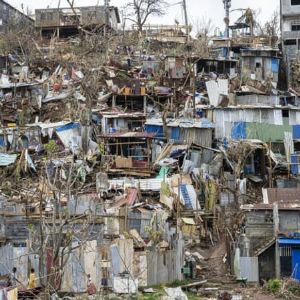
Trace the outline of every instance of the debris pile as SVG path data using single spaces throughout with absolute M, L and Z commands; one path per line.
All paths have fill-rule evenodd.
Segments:
M 274 41 L 252 36 L 230 40 L 220 37 L 211 38 L 204 52 L 200 52 L 198 41 L 183 33 L 184 26 L 149 26 L 137 36 L 136 30 L 120 33 L 97 20 L 99 26 L 87 26 L 76 13 L 94 15 L 94 9 L 72 7 L 61 11 L 66 27 L 53 22 L 51 28 L 43 23 L 46 14 L 55 14 L 51 9 L 37 11 L 36 23 L 41 35 L 32 36 L 32 50 L 25 44 L 1 55 L 0 101 L 0 274 L 4 274 L 3 283 L 5 293 L 18 293 L 21 299 L 39 293 L 58 297 L 67 293 L 73 295 L 80 293 L 108 295 L 162 294 L 169 299 L 187 299 L 190 292 L 202 297 L 218 299 L 240 299 L 246 295 L 259 295 L 260 291 L 252 286 L 280 276 L 300 279 L 297 270 L 298 220 L 299 201 L 298 196 L 300 117 L 298 95 L 295 90 L 283 91 L 279 90 L 281 53 L 275 46 Z M 118 18 L 117 8 L 110 8 L 108 12 Z M 159 285 L 165 285 L 164 290 L 156 290 Z

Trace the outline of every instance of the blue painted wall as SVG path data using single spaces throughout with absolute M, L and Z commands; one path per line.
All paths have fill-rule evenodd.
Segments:
M 247 126 L 246 122 L 235 122 L 233 128 L 232 127 L 231 137 L 234 139 L 238 140 L 243 139 L 247 139 Z
M 158 138 L 162 138 L 164 137 L 163 126 L 155 125 L 145 125 L 145 131 L 149 133 L 156 133 L 156 137 Z

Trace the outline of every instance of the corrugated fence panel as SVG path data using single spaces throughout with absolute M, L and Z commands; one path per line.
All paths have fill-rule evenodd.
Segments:
M 212 129 L 196 128 L 180 128 L 180 140 L 185 142 L 189 144 L 195 142 L 200 145 L 206 147 L 211 147 L 212 145 Z
M 17 269 L 18 273 L 18 279 L 22 284 L 26 286 L 28 282 L 28 248 L 26 247 L 14 247 L 13 250 L 13 267 L 14 265 Z M 37 273 L 36 271 L 36 275 L 37 277 Z
M 176 140 L 180 140 L 181 136 L 180 138 L 180 128 L 178 127 L 171 127 L 171 139 Z
M 0 274 L 9 274 L 11 271 L 13 267 L 13 247 L 9 245 L 8 245 L 0 248 Z
M 291 154 L 291 170 L 292 174 L 299 174 L 299 158 L 300 154 Z
M 259 275 L 258 266 L 258 257 L 240 257 L 241 276 L 243 278 L 247 278 L 248 280 L 248 282 L 258 282 L 259 278 L 258 273 Z

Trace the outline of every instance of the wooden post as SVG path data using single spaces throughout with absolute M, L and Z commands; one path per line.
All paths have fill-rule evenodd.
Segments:
M 127 224 L 128 220 L 128 206 L 126 203 L 125 210 L 125 225 L 124 223 L 125 232 L 127 232 L 127 228 L 128 228 Z
M 143 98 L 144 113 L 145 115 L 147 111 L 147 98 L 145 94 Z
M 116 96 L 114 93 L 112 100 L 112 107 L 116 107 Z
M 178 179 L 178 191 L 177 204 L 176 219 L 176 231 L 177 235 L 179 231 L 179 220 L 180 214 L 179 216 L 180 202 L 180 179 Z
M 271 142 L 270 140 L 269 145 L 268 157 L 269 159 L 269 175 L 268 173 L 269 179 L 269 187 L 272 188 L 273 186 L 272 170 L 272 166 L 271 153 Z
M 151 150 L 150 144 L 150 140 L 151 139 L 147 138 L 147 155 L 148 167 L 150 167 L 150 148 Z

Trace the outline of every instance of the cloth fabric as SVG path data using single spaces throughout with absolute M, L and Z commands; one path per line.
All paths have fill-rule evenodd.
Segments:
M 34 289 L 36 286 L 36 280 L 35 275 L 34 273 L 30 273 L 29 280 L 28 288 L 30 289 Z
M 18 300 L 18 289 L 16 288 L 14 288 L 10 290 L 7 292 L 7 300 Z

